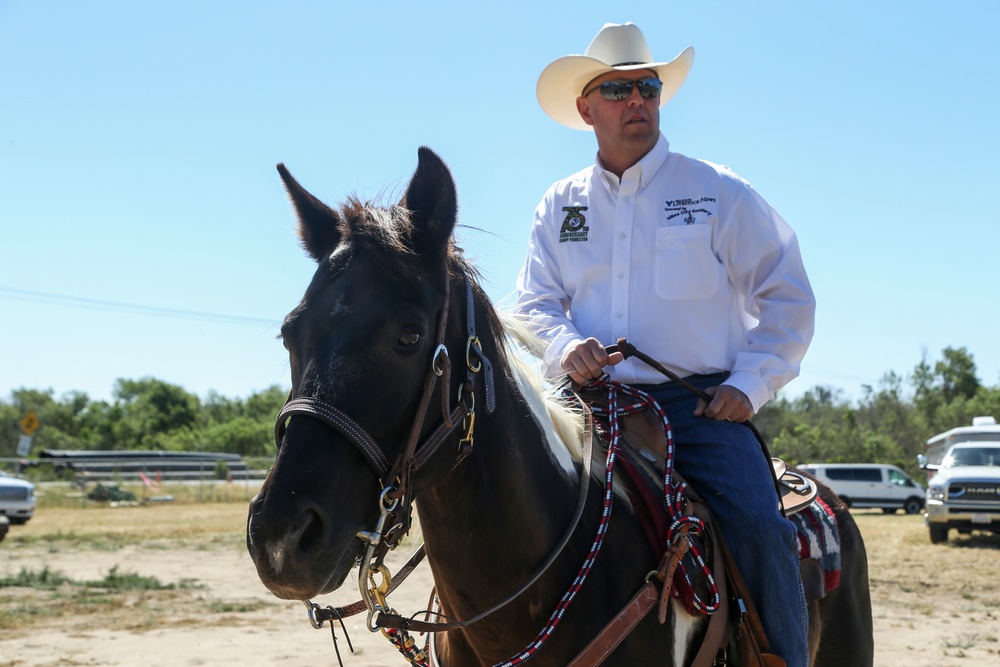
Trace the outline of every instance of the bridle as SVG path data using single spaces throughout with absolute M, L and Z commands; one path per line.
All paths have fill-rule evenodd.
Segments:
M 434 351 L 427 370 L 420 399 L 404 449 L 390 465 L 387 449 L 378 443 L 355 420 L 335 406 L 315 397 L 289 397 L 277 416 L 274 433 L 277 447 L 281 448 L 289 416 L 300 415 L 315 418 L 334 428 L 363 456 L 378 478 L 382 489 L 379 499 L 380 516 L 373 531 L 359 531 L 357 537 L 366 545 L 360 563 L 359 589 L 369 613 L 368 626 L 372 632 L 380 628 L 372 625 L 374 614 L 387 611 L 384 600 L 385 591 L 377 595 L 389 578 L 383 560 L 386 554 L 396 547 L 409 530 L 412 520 L 414 478 L 461 424 L 465 432 L 459 442 L 456 466 L 473 451 L 476 410 L 476 378 L 482 375 L 487 414 L 496 409 L 492 366 L 482 349 L 475 327 L 475 306 L 472 282 L 462 273 L 466 289 L 466 310 L 465 377 L 458 390 L 456 404 L 451 406 L 451 356 L 445 342 L 450 308 L 450 284 L 446 285 L 444 300 L 438 318 Z M 438 381 L 441 381 L 441 422 L 421 443 L 421 436 Z M 313 625 L 319 627 L 324 619 L 317 619 L 318 606 L 306 601 Z M 374 582 L 374 575 L 381 573 L 384 583 Z M 357 613 L 352 606 L 343 610 Z

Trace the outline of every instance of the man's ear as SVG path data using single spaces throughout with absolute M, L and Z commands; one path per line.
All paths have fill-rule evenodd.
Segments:
M 593 118 L 591 114 L 590 105 L 587 99 L 580 95 L 576 100 L 577 111 L 586 124 L 593 126 L 594 124 Z

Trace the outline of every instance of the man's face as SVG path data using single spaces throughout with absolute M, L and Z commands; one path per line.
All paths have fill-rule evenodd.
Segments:
M 614 80 L 637 81 L 658 75 L 654 70 L 638 70 L 634 71 L 612 71 L 589 82 L 584 91 L 588 94 L 577 97 L 577 108 L 584 121 L 593 127 L 602 153 L 608 151 L 638 153 L 639 158 L 653 147 L 659 137 L 659 97 L 645 98 L 640 94 L 638 86 L 633 86 L 631 93 L 622 100 L 608 100 L 603 98 L 598 86 L 602 83 Z

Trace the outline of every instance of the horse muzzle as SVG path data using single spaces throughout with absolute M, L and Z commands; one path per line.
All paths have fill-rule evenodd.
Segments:
M 283 599 L 305 600 L 335 590 L 341 586 L 359 558 L 363 544 L 356 536 L 358 531 L 346 531 L 347 535 L 340 535 L 341 530 L 335 531 L 329 517 L 323 508 L 315 503 L 307 501 L 295 503 L 297 511 L 276 513 L 268 506 L 266 492 L 262 491 L 250 503 L 247 525 L 247 548 L 262 583 L 276 596 Z

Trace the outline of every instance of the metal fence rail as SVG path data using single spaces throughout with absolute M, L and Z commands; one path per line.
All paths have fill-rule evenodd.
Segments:
M 43 450 L 38 458 L 14 458 L 0 459 L 0 467 L 11 473 L 16 472 L 20 473 L 29 468 L 50 466 L 57 478 L 82 482 L 113 481 L 133 481 L 145 478 L 155 481 L 176 481 L 214 479 L 219 478 L 235 480 L 263 477 L 263 471 L 251 470 L 243 458 L 235 454 L 201 453 L 145 452 L 140 451 L 116 452 L 76 452 L 68 450 Z

